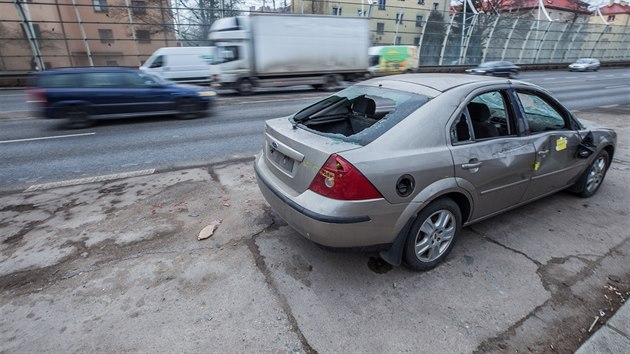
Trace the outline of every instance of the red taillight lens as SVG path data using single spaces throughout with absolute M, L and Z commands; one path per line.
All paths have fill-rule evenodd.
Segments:
M 28 102 L 37 106 L 46 106 L 47 104 L 47 98 L 46 91 L 42 89 L 29 89 L 31 90 L 27 90 L 28 100 Z
M 333 154 L 328 159 L 310 184 L 309 189 L 319 194 L 333 199 L 344 200 L 361 200 L 382 198 L 382 196 L 365 176 L 358 171 L 355 167 L 337 154 Z

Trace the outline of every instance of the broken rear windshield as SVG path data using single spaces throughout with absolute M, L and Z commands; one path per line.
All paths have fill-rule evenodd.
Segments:
M 407 92 L 378 87 L 355 85 L 310 106 L 295 114 L 291 119 L 293 124 L 316 133 L 345 141 L 362 145 L 366 145 L 377 138 L 420 107 L 428 101 L 428 97 Z

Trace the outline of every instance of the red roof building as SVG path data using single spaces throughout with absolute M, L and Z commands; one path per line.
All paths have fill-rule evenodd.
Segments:
M 630 26 L 630 6 L 627 1 L 614 2 L 612 1 L 607 5 L 601 6 L 599 9 L 603 17 L 610 25 Z

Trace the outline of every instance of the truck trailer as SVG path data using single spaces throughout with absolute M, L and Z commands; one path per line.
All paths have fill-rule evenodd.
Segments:
M 297 85 L 311 85 L 318 89 L 332 90 L 337 87 L 339 81 L 361 79 L 368 74 L 369 23 L 367 18 L 348 18 L 333 16 L 286 14 L 252 14 L 248 16 L 241 16 L 226 18 L 215 21 L 211 28 L 209 38 L 216 48 L 217 59 L 211 69 L 213 86 L 238 90 L 241 94 L 248 94 L 256 87 L 283 87 Z

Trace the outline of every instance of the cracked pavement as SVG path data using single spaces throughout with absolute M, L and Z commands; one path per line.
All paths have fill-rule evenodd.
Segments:
M 444 264 L 429 272 L 419 273 L 386 265 L 372 254 L 338 253 L 322 250 L 293 231 L 266 205 L 256 186 L 251 160 L 157 173 L 152 175 L 31 192 L 0 194 L 0 352 L 208 352 L 409 352 L 438 353 L 495 352 L 573 352 L 589 335 L 588 329 L 601 308 L 605 313 L 602 323 L 617 309 L 630 290 L 630 189 L 630 130 L 626 121 L 630 109 L 612 108 L 578 115 L 616 128 L 620 141 L 614 162 L 598 195 L 584 200 L 567 193 L 560 193 L 464 229 L 460 240 Z M 214 221 L 221 221 L 212 238 L 198 242 L 198 231 Z

